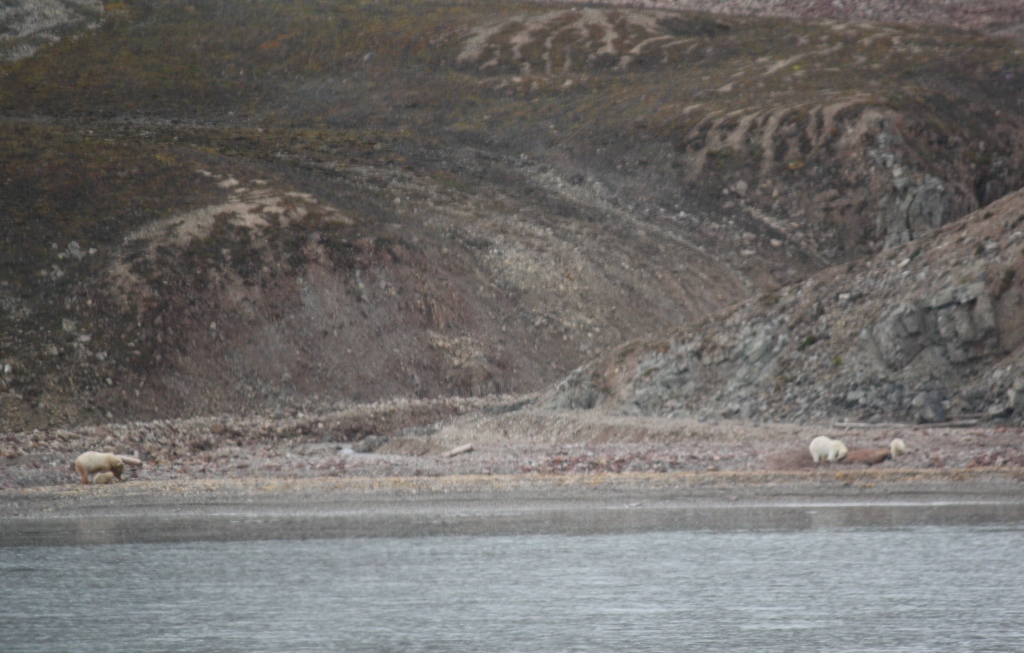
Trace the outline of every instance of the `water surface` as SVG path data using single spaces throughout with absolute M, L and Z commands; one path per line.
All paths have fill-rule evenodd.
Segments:
M 276 651 L 928 651 L 1024 651 L 1024 526 L 991 527 L 924 527 L 901 530 L 820 530 L 789 532 L 684 532 L 575 536 L 556 535 L 253 541 L 0 548 L 0 640 L 4 651 Z

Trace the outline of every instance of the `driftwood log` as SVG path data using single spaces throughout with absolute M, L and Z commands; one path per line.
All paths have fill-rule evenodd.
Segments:
M 463 453 L 473 452 L 474 448 L 471 443 L 467 443 L 451 450 L 443 454 L 448 457 L 453 457 Z

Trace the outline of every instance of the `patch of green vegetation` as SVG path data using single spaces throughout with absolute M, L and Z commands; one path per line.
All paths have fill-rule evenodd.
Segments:
M 798 351 L 802 351 L 812 346 L 818 342 L 818 338 L 813 334 L 812 334 L 805 337 L 800 343 L 798 347 Z

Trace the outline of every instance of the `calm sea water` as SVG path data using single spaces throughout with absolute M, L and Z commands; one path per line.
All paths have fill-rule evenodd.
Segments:
M 1024 651 L 1024 527 L 1017 527 L 702 533 L 686 532 L 587 536 L 447 537 L 0 548 L 0 649 L 10 652 L 105 651 L 274 651 L 786 651 Z

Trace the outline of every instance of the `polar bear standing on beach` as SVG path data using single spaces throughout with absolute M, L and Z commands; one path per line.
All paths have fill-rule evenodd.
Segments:
M 75 469 L 81 477 L 83 484 L 89 484 L 89 474 L 110 472 L 116 479 L 120 480 L 126 463 L 133 465 L 141 465 L 141 460 L 128 456 L 119 456 L 112 453 L 104 453 L 89 451 L 79 456 L 75 462 Z
M 89 475 L 102 472 L 112 472 L 115 477 L 120 478 L 124 468 L 124 464 L 119 457 L 112 453 L 103 453 L 92 451 L 84 453 L 77 458 L 75 462 L 75 469 L 81 477 L 83 484 L 89 484 Z
M 830 462 L 835 462 L 845 457 L 848 452 L 847 447 L 840 441 L 832 439 L 826 436 L 818 436 L 811 441 L 809 448 L 813 461 L 817 463 L 824 459 Z

